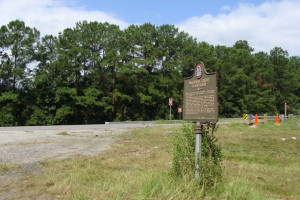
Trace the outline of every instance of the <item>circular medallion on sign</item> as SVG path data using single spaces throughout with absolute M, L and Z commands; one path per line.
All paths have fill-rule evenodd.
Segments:
M 202 74 L 202 67 L 199 63 L 196 67 L 195 74 L 196 72 L 196 78 L 199 79 L 201 78 Z

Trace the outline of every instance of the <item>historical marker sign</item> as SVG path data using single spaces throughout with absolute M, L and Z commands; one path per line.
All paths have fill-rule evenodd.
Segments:
M 199 62 L 196 66 L 192 77 L 184 79 L 184 96 L 183 115 L 183 119 L 188 121 L 201 122 L 218 122 L 218 107 L 217 84 L 217 73 L 207 73 L 204 66 L 204 62 Z

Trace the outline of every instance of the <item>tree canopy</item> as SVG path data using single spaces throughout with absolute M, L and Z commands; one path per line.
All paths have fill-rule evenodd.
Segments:
M 74 28 L 66 28 L 56 36 L 48 35 L 41 37 L 37 29 L 25 26 L 24 22 L 16 20 L 0 28 L 0 126 L 19 125 L 85 124 L 92 123 L 102 123 L 106 121 L 142 120 L 167 119 L 169 114 L 168 98 L 173 98 L 173 118 L 178 118 L 177 108 L 183 106 L 183 78 L 191 76 L 197 61 L 203 61 L 208 71 L 216 71 L 218 75 L 218 92 L 220 116 L 229 117 L 240 116 L 244 113 L 273 114 L 284 112 L 284 102 L 289 105 L 289 113 L 300 114 L 300 58 L 295 56 L 289 57 L 288 52 L 279 47 L 275 47 L 268 52 L 257 52 L 244 40 L 239 40 L 231 47 L 218 45 L 214 46 L 204 42 L 198 42 L 195 38 L 171 25 L 156 26 L 149 23 L 141 25 L 130 25 L 122 31 L 117 25 L 106 23 L 81 21 L 77 23 Z

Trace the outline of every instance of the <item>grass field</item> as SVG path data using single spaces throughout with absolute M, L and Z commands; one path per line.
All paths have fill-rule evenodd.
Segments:
M 41 196 L 45 199 L 296 199 L 300 199 L 300 134 L 299 119 L 290 119 L 277 126 L 272 122 L 265 124 L 260 123 L 256 128 L 250 127 L 243 123 L 233 123 L 220 126 L 215 134 L 222 148 L 224 157 L 223 163 L 224 167 L 224 174 L 223 181 L 207 191 L 198 186 L 196 182 L 183 179 L 174 179 L 169 174 L 172 163 L 172 138 L 175 131 L 181 131 L 180 127 L 168 126 L 150 127 L 137 130 L 118 136 L 119 140 L 114 144 L 112 149 L 103 152 L 97 156 L 87 157 L 80 157 L 59 161 L 41 163 L 42 172 L 35 175 L 25 176 L 22 181 L 14 186 L 16 191 L 26 191 L 25 197 L 33 199 Z

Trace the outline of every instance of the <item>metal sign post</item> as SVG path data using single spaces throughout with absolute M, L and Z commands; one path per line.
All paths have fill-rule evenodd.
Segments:
M 180 106 L 178 109 L 179 116 L 179 120 L 181 120 L 181 118 L 182 108 Z
M 195 67 L 194 73 L 191 77 L 184 80 L 184 94 L 183 117 L 184 120 L 196 122 L 195 129 L 196 138 L 195 145 L 195 171 L 196 179 L 199 179 L 199 171 L 200 167 L 199 165 L 201 157 L 202 152 L 201 147 L 202 140 L 203 124 L 211 122 L 216 123 L 218 120 L 218 111 L 217 78 L 217 73 L 207 73 L 204 66 L 204 62 L 198 62 Z
M 171 98 L 169 98 L 169 102 L 170 110 L 170 121 L 171 119 L 171 107 L 173 103 L 173 99 Z
M 195 148 L 195 168 L 196 166 L 195 175 L 196 179 L 199 179 L 199 160 L 201 159 L 202 149 L 201 150 L 202 143 L 201 145 L 202 141 L 202 127 L 203 125 L 199 122 L 197 122 L 195 126 L 196 141 Z
M 170 106 L 170 122 L 171 120 L 171 104 Z

